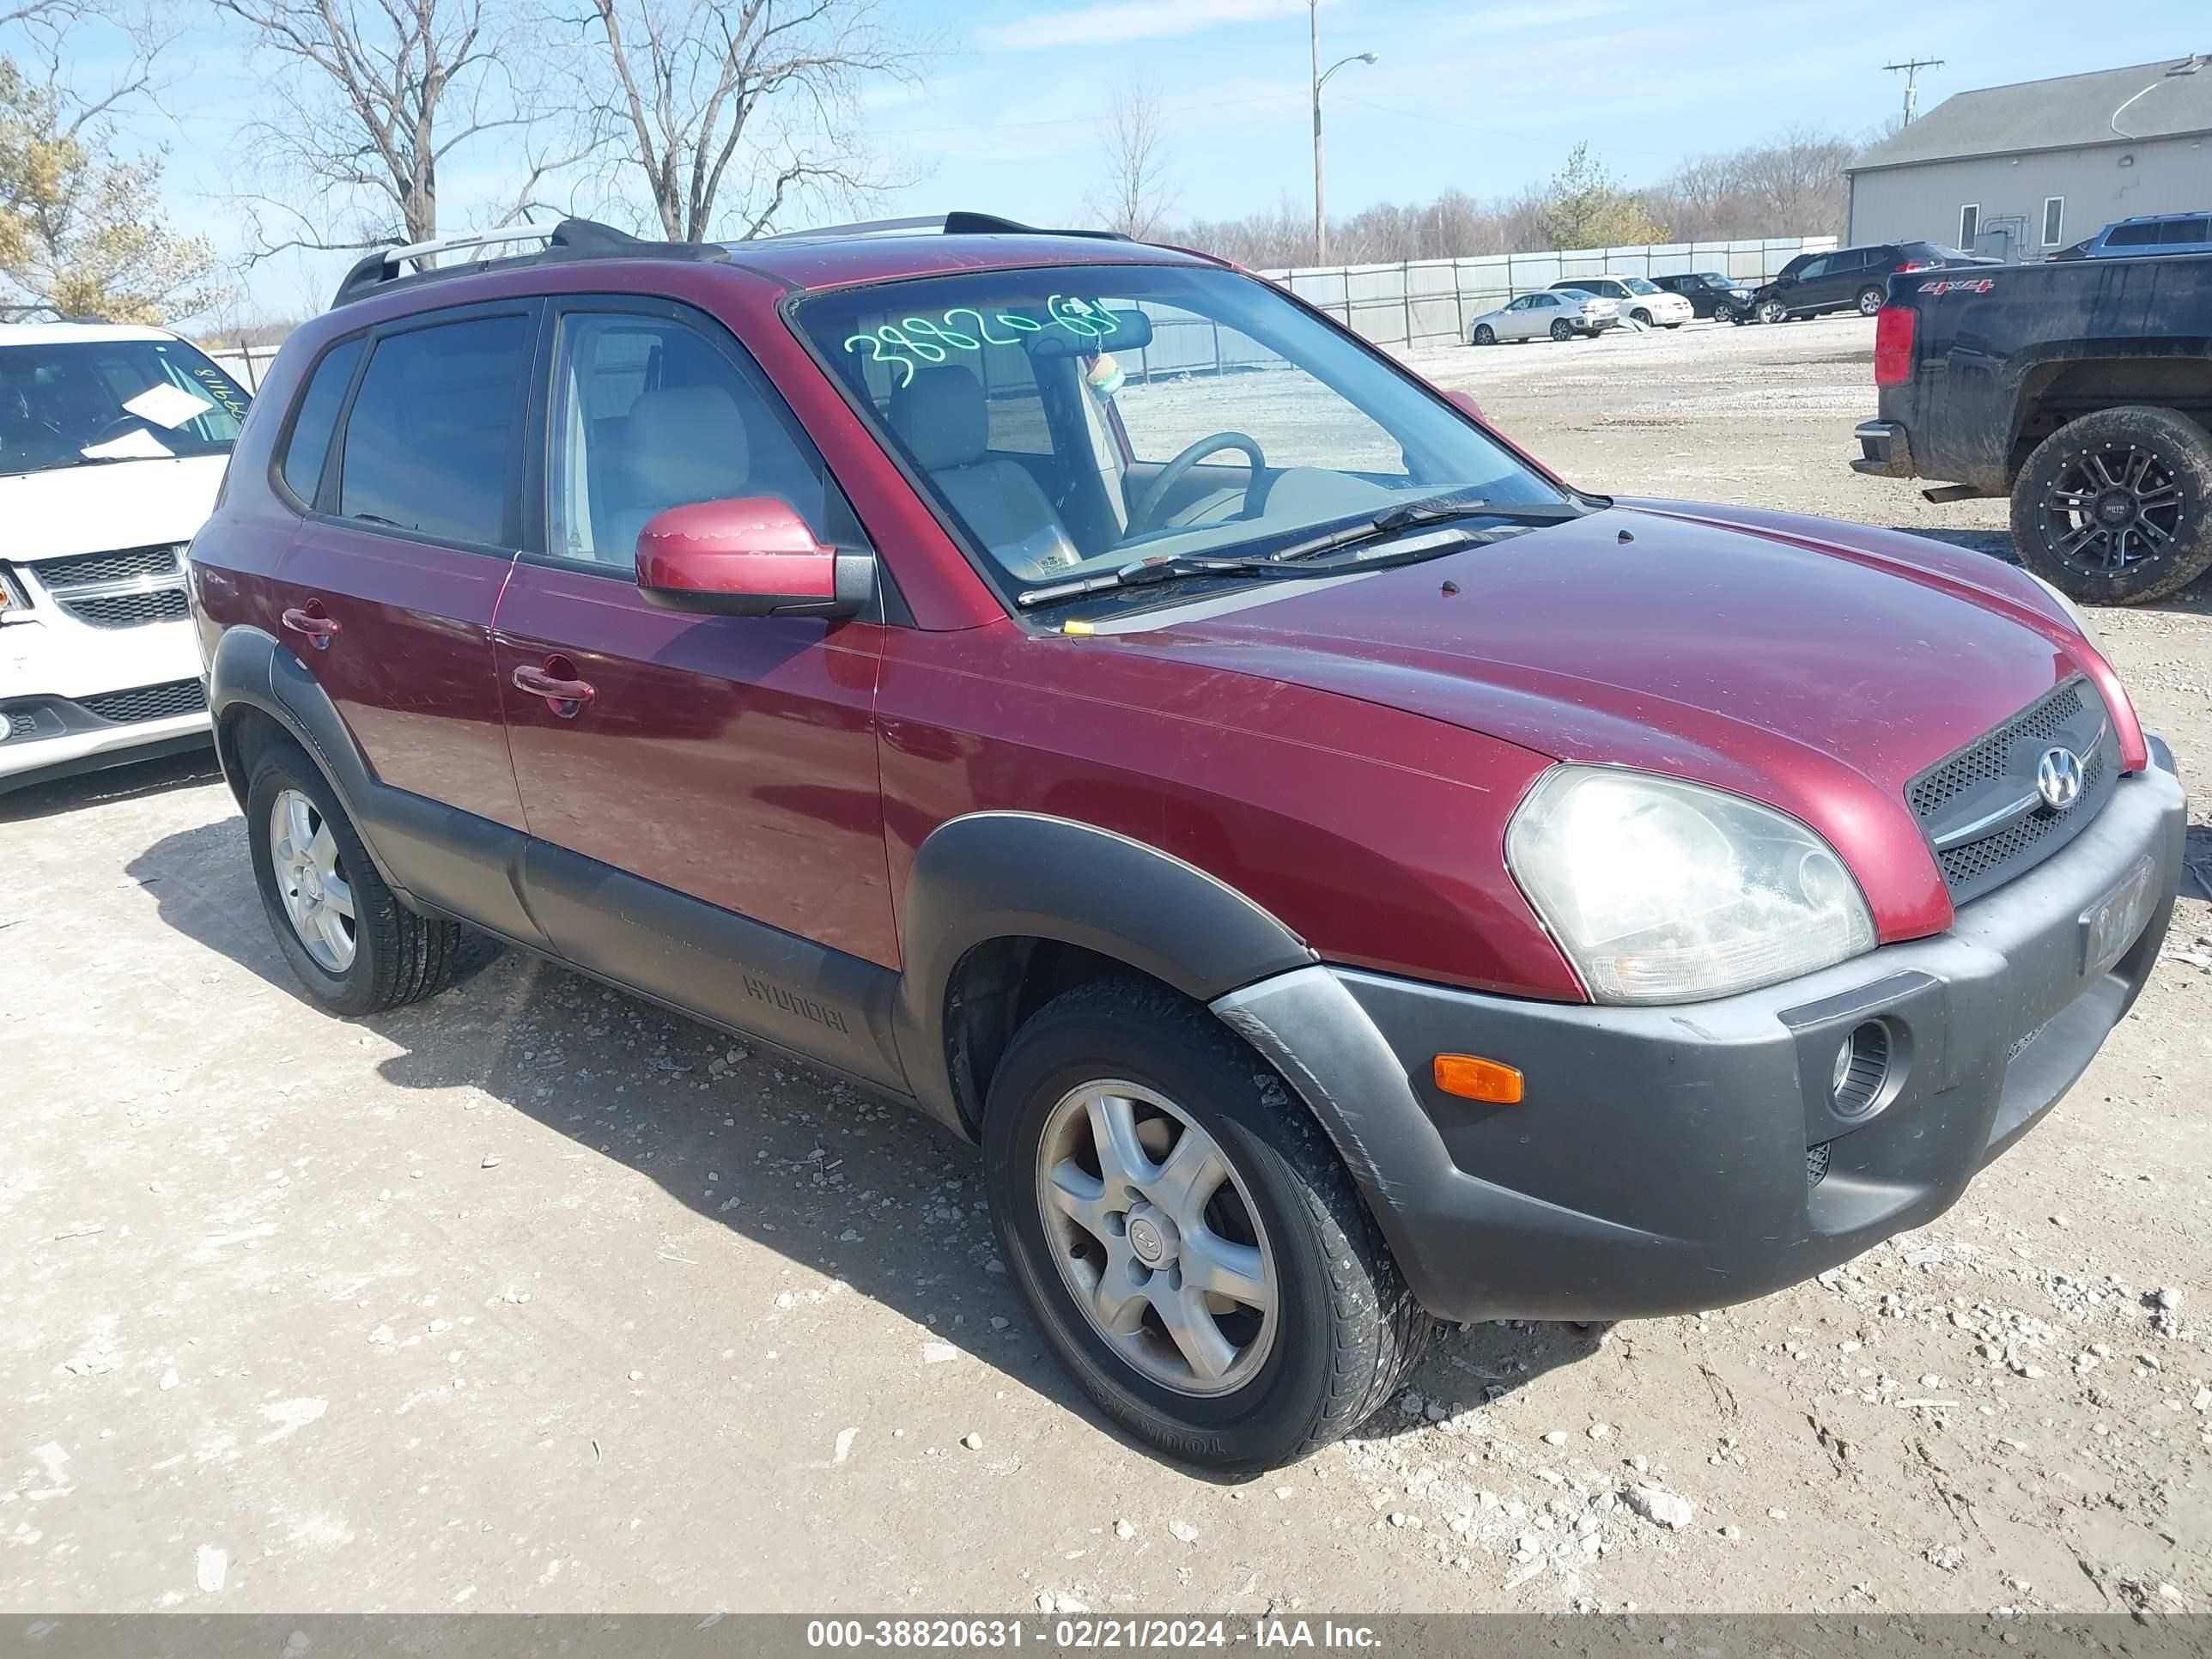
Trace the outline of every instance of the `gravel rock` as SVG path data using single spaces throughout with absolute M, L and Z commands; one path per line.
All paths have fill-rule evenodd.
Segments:
M 1170 1522 L 1168 1528 L 1171 1535 L 1178 1540 L 1186 1544 L 1194 1544 L 1199 1536 L 1199 1529 L 1194 1525 L 1180 1519 Z
M 1678 1529 L 1688 1524 L 1697 1510 L 1693 1501 L 1650 1484 L 1630 1486 L 1622 1496 L 1635 1513 L 1668 1529 Z

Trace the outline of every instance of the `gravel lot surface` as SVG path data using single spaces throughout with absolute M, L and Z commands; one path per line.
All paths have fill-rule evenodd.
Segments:
M 2212 905 L 2186 901 L 2146 996 L 2067 1103 L 1939 1222 L 1816 1282 L 1725 1313 L 1599 1330 L 1492 1326 L 1445 1333 L 1408 1392 L 1358 1440 L 1253 1483 L 1199 1480 L 1125 1446 L 1086 1411 L 1045 1356 L 995 1261 L 969 1155 L 913 1116 L 513 952 L 433 1004 L 357 1025 L 328 1020 L 296 997 L 253 895 L 239 813 L 209 769 L 172 761 L 0 800 L 0 1606 L 12 1610 L 1277 1609 L 2195 1609 L 2212 1597 Z M 1423 373 L 1474 391 L 1504 428 L 1591 488 L 1783 504 L 2003 548 L 2002 502 L 1929 507 L 1911 487 L 1850 474 L 1850 426 L 1871 411 L 1869 325 L 1856 320 L 1413 354 Z M 2212 768 L 2212 593 L 2099 619 L 2146 716 L 2199 780 Z M 2192 846 L 2212 882 L 2212 834 Z

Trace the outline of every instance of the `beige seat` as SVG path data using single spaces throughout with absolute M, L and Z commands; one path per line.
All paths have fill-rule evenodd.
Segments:
M 605 514 L 597 556 L 620 563 L 633 556 L 640 532 L 653 516 L 671 507 L 745 496 L 750 493 L 750 449 L 745 422 L 734 398 L 722 387 L 709 385 L 657 389 L 639 396 L 628 417 L 617 500 Z
M 892 394 L 888 411 L 890 425 L 974 535 L 1015 575 L 1032 579 L 1078 562 L 1081 556 L 1057 512 L 1030 472 L 1018 463 L 988 454 L 988 415 L 983 388 L 972 371 L 959 365 L 924 368 Z

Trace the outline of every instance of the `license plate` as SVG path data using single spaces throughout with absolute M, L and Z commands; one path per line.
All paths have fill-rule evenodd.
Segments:
M 2094 977 L 2107 971 L 2136 939 L 2148 917 L 2154 895 L 2155 866 L 2151 858 L 2142 857 L 2116 888 L 2082 915 L 2080 921 L 2082 940 L 2082 970 L 2085 977 Z

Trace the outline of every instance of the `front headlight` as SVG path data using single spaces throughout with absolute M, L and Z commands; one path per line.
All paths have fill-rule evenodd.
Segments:
M 2032 572 L 2027 572 L 2060 609 L 2075 627 L 2102 656 L 2108 656 L 2100 635 L 2077 604 L 2056 586 Z
M 1543 776 L 1516 813 L 1505 839 L 1509 868 L 1599 1003 L 1672 1003 L 1710 999 L 1761 987 L 1828 966 L 1871 950 L 1877 941 L 1871 915 L 1856 883 L 1828 844 L 1806 826 L 1778 811 L 1718 791 L 1644 773 L 1561 765 Z

